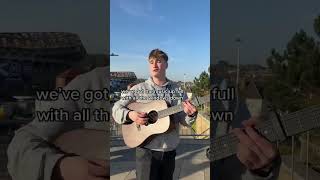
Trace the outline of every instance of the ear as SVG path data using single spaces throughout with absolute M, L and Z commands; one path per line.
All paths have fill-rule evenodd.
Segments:
M 166 70 L 168 67 L 168 60 L 166 63 Z

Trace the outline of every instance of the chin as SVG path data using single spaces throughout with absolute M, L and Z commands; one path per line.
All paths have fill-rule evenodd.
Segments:
M 152 75 L 151 73 L 152 77 L 159 77 L 159 73 L 152 73 Z

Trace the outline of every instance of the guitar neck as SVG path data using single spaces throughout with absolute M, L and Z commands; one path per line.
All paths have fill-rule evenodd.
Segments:
M 299 111 L 282 116 L 280 121 L 276 114 L 272 112 L 267 120 L 262 123 L 255 128 L 258 133 L 267 139 L 271 142 L 282 141 L 286 139 L 289 136 L 295 135 L 315 128 L 320 127 L 320 106 L 313 106 Z M 211 148 L 210 160 L 214 161 L 225 158 L 232 155 L 236 153 L 237 145 L 239 142 L 238 138 L 232 133 L 230 133 L 213 139 L 211 143 Z
M 158 110 L 158 115 L 159 119 L 160 119 L 167 116 L 183 111 L 183 106 L 182 104 L 178 104 L 178 105 L 170 107 L 166 109 L 159 111 Z M 207 95 L 207 96 L 196 98 L 198 99 L 193 99 L 191 102 L 193 105 L 198 106 L 210 101 L 210 95 Z
M 284 114 L 281 118 L 281 122 L 283 126 L 285 132 L 287 136 L 290 136 L 304 132 L 315 128 L 320 127 L 320 105 L 316 105 L 302 110 L 285 115 Z
M 225 158 L 232 155 L 236 153 L 237 149 L 237 144 L 240 142 L 234 133 L 230 133 L 225 135 L 214 138 L 214 139 L 211 143 L 211 155 L 210 159 L 213 161 Z M 266 122 L 260 124 L 259 126 L 255 127 L 256 131 L 260 134 L 262 135 L 269 140 L 269 141 L 274 142 L 280 137 L 278 132 L 273 128 L 274 124 L 270 121 L 266 121 Z

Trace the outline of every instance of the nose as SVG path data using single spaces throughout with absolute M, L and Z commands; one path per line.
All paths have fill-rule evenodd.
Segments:
M 157 68 L 157 63 L 155 61 L 152 65 L 153 68 Z

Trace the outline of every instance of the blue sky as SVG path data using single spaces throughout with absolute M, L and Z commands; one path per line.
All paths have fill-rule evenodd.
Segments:
M 111 57 L 111 71 L 131 71 L 135 72 L 138 78 L 147 78 L 149 75 L 147 58 L 150 51 L 155 48 L 160 48 L 169 54 L 169 67 L 167 73 L 168 78 L 175 80 L 183 80 L 186 73 L 186 80 L 191 81 L 203 71 L 207 71 L 210 61 L 210 0 L 160 0 L 111 0 L 110 5 L 111 9 L 110 14 L 110 52 L 120 55 L 115 57 Z

